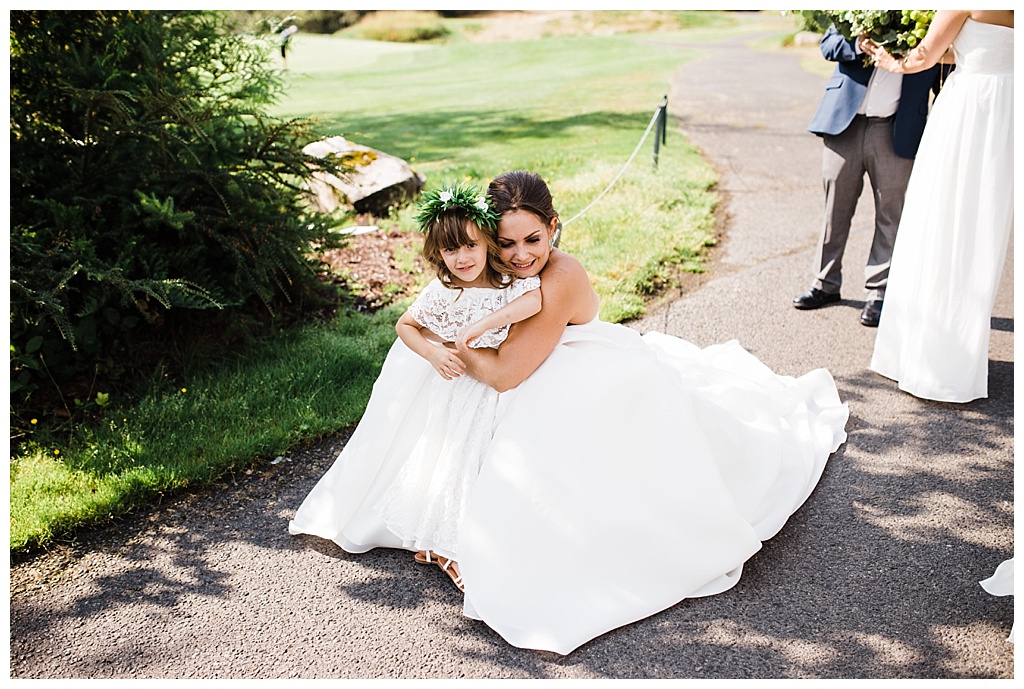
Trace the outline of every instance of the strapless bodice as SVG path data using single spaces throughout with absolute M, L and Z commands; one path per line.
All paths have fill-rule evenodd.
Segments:
M 956 62 L 956 74 L 985 74 L 989 75 L 1012 74 L 1014 65 L 1013 28 L 979 22 L 968 18 L 953 42 L 953 46 Z

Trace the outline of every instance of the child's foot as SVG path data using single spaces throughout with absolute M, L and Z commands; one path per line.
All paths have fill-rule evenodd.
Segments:
M 445 558 L 439 556 L 435 556 L 441 569 L 448 575 L 459 589 L 459 590 L 464 592 L 464 587 L 458 565 L 455 561 Z
M 464 591 L 462 579 L 457 562 L 435 554 L 430 551 L 417 551 L 414 555 L 415 561 L 421 564 L 436 564 L 451 578 L 460 591 Z

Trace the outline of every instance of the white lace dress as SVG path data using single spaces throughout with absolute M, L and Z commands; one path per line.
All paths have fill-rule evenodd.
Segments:
M 401 539 L 403 547 L 419 550 L 430 550 L 452 559 L 456 559 L 459 529 L 468 499 L 490 441 L 498 394 L 494 389 L 468 376 L 447 380 L 436 375 L 431 382 L 426 427 L 408 459 L 373 507 L 389 530 Z M 540 278 L 533 277 L 515 281 L 504 289 L 487 288 L 449 289 L 435 278 L 408 309 L 417 322 L 447 341 L 453 341 L 464 328 L 497 310 L 528 291 L 539 288 Z M 497 348 L 508 335 L 508 325 L 485 332 L 469 346 Z

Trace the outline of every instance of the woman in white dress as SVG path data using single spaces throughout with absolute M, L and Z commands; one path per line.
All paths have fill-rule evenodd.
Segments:
M 1013 12 L 1004 10 L 937 11 L 925 39 L 902 60 L 897 60 L 876 45 L 867 46 L 878 67 L 900 74 L 917 72 L 933 66 L 951 45 L 957 65 L 933 105 L 911 176 L 892 257 L 885 300 L 870 369 L 897 382 L 900 389 L 923 399 L 960 403 L 987 397 L 988 359 L 991 314 L 1013 224 L 1014 189 L 1013 180 Z
M 469 375 L 500 392 L 490 443 L 461 522 L 457 552 L 465 589 L 464 614 L 482 620 L 512 645 L 566 654 L 605 632 L 664 610 L 685 598 L 719 593 L 736 585 L 745 562 L 778 531 L 815 488 L 830 454 L 844 441 L 848 412 L 828 371 L 817 369 L 798 378 L 777 375 L 735 342 L 703 348 L 660 333 L 645 334 L 597 320 L 598 299 L 579 260 L 552 246 L 558 220 L 547 185 L 534 173 L 516 171 L 496 177 L 487 190 L 501 216 L 497 237 L 502 259 L 522 279 L 540 276 L 543 307 L 537 315 L 514 325 L 499 349 L 458 348 L 457 356 Z M 370 407 L 332 472 L 336 475 L 307 513 L 320 527 L 300 530 L 333 539 L 349 552 L 402 546 L 371 508 L 409 452 L 408 437 L 417 435 L 425 417 L 426 396 L 415 381 L 433 371 L 396 342 L 375 387 L 374 397 L 387 395 L 388 407 Z

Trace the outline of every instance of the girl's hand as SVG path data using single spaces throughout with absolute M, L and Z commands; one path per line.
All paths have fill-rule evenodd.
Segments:
M 454 351 L 446 347 L 431 347 L 432 351 L 428 354 L 428 360 L 436 371 L 446 380 L 452 380 L 462 375 L 465 371 L 465 366 Z
M 469 349 L 469 342 L 474 340 L 481 336 L 487 330 L 482 330 L 475 328 L 471 325 L 462 330 L 458 335 L 455 341 L 455 347 L 458 352 L 467 352 Z

